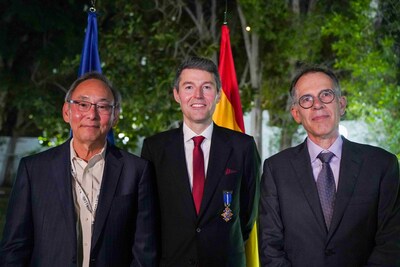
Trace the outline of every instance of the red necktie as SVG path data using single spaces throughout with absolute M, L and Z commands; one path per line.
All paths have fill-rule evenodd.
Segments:
M 206 137 L 201 136 L 197 136 L 192 138 L 194 142 L 193 157 L 193 184 L 192 193 L 194 201 L 197 214 L 199 214 L 204 188 L 205 176 L 204 159 L 203 152 L 201 148 L 201 144 Z

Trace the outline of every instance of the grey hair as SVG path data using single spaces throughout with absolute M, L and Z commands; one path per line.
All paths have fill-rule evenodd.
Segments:
M 332 70 L 329 69 L 325 67 L 316 65 L 306 65 L 299 69 L 298 71 L 292 80 L 289 90 L 290 95 L 292 103 L 294 104 L 296 100 L 295 98 L 296 96 L 296 89 L 295 87 L 299 79 L 303 76 L 310 73 L 318 73 L 318 72 L 326 74 L 332 81 L 333 85 L 334 88 L 332 88 L 337 96 L 340 97 L 341 95 L 341 89 L 339 81 L 337 77 Z

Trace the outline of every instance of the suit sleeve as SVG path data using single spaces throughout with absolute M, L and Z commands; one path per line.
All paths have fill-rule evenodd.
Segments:
M 151 158 L 150 150 L 149 149 L 147 140 L 145 139 L 143 143 L 143 144 L 141 152 L 141 157 L 145 159 L 150 161 L 150 162 L 152 161 Z
M 130 266 L 157 266 L 158 262 L 158 254 L 159 250 L 157 226 L 158 220 L 158 213 L 155 188 L 154 183 L 154 172 L 149 162 L 146 164 L 139 182 L 137 214 L 136 223 L 136 229 L 134 245 L 132 250 L 134 261 Z
M 247 241 L 252 230 L 257 216 L 258 211 L 259 191 L 260 164 L 260 158 L 254 140 L 247 146 L 245 157 L 245 164 L 241 189 L 241 215 L 240 213 L 242 228 L 243 240 Z
M 21 160 L 18 170 L 17 175 L 12 191 L 9 202 L 3 234 L 3 238 L 0 247 L 0 266 L 28 266 L 30 261 L 33 247 L 33 223 L 31 207 L 31 192 L 29 176 L 24 160 Z
M 259 250 L 261 266 L 291 266 L 291 264 L 287 258 L 286 252 L 284 250 L 284 232 L 280 209 L 278 193 L 272 172 L 270 168 L 268 158 L 264 163 L 263 172 L 261 180 L 261 192 L 259 218 Z
M 400 213 L 399 170 L 399 166 L 397 158 L 393 155 L 383 175 L 380 187 L 378 213 L 378 227 L 375 239 L 375 246 L 368 260 L 368 266 L 400 266 Z
M 138 193 L 138 207 L 136 223 L 136 229 L 134 245 L 132 250 L 134 261 L 130 266 L 157 266 L 158 262 L 158 243 L 159 241 L 157 229 L 158 217 L 157 200 L 154 184 L 154 172 L 149 163 L 147 163 L 140 179 Z

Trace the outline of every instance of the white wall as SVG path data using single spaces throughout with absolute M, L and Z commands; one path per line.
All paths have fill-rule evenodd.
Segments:
M 39 151 L 44 149 L 39 143 L 37 137 L 20 137 L 17 142 L 14 154 L 12 156 L 14 156 L 14 160 L 13 167 L 14 171 L 13 175 L 15 176 L 19 162 L 22 157 Z M 7 157 L 11 155 L 6 154 L 10 139 L 10 137 L 0 136 L 0 185 L 2 185 L 4 181 L 5 177 L 4 178 L 5 173 L 6 163 Z

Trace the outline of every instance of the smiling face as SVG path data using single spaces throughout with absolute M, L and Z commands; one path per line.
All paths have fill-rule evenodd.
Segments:
M 292 105 L 291 113 L 296 122 L 303 125 L 304 128 L 307 132 L 309 138 L 315 143 L 323 147 L 327 146 L 321 144 L 332 144 L 339 135 L 339 125 L 340 117 L 344 114 L 346 106 L 346 100 L 344 96 L 335 96 L 335 99 L 331 103 L 327 104 L 322 103 L 318 98 L 318 94 L 323 90 L 328 89 L 334 89 L 332 80 L 329 76 L 322 72 L 310 72 L 300 77 L 295 85 L 295 98 L 298 102 L 299 98 L 305 95 L 311 95 L 314 99 L 314 104 L 311 108 L 305 109 L 301 107 L 298 103 Z
M 201 132 L 211 124 L 212 120 L 212 116 L 215 110 L 216 104 L 218 103 L 220 96 L 217 92 L 216 82 L 213 74 L 209 72 L 197 69 L 184 69 L 181 73 L 179 81 L 179 88 L 174 88 L 174 98 L 180 105 L 183 115 L 184 122 L 194 131 L 197 133 Z
M 113 110 L 110 114 L 100 114 L 95 106 L 92 105 L 88 111 L 84 112 L 78 110 L 78 105 L 68 103 L 64 103 L 63 110 L 63 115 L 64 121 L 70 124 L 72 130 L 74 141 L 74 146 L 80 146 L 96 148 L 103 148 L 107 134 L 112 127 L 116 123 L 118 115 L 118 109 Z M 70 99 L 77 101 L 87 101 L 91 103 L 100 103 L 114 105 L 114 98 L 110 89 L 106 87 L 102 81 L 95 79 L 88 79 L 79 84 L 72 93 Z

